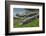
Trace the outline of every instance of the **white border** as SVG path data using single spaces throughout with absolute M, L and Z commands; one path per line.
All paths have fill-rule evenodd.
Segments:
M 42 6 L 32 6 L 28 5 L 30 6 L 26 5 L 28 6 L 24 5 L 10 5 L 10 31 L 8 32 L 20 32 L 31 31 L 37 31 L 41 30 L 42 32 Z M 31 27 L 19 28 L 13 28 L 13 8 L 24 8 L 35 9 L 39 9 L 39 27 Z

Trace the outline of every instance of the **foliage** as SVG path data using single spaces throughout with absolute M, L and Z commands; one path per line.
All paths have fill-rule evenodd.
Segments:
M 39 25 L 39 19 L 38 18 L 36 19 L 32 19 L 30 23 L 26 24 L 21 24 L 18 22 L 22 19 L 20 18 L 18 19 L 14 19 L 14 28 L 17 28 L 22 27 L 20 28 L 25 27 L 38 27 Z

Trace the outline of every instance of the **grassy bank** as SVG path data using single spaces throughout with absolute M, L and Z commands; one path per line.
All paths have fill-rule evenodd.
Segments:
M 20 28 L 25 27 L 38 27 L 39 25 L 39 19 L 37 18 L 38 19 L 33 19 L 30 23 L 26 24 L 22 24 L 20 25 L 19 21 L 22 19 L 14 19 L 14 28 L 17 28 L 22 27 Z

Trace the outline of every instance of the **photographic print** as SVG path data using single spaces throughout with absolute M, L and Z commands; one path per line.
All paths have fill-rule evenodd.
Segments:
M 6 29 L 6 35 L 10 34 L 8 35 L 14 34 L 12 35 L 19 34 L 27 34 L 40 33 L 44 33 L 45 28 L 44 27 L 45 23 L 44 25 L 44 15 L 45 17 L 44 12 L 45 6 L 44 5 L 46 4 L 42 3 L 30 2 L 26 2 L 14 1 L 10 2 L 12 1 L 6 1 L 5 7 L 6 5 L 5 9 L 6 7 L 5 11 L 6 9 L 5 16 L 6 20 L 4 21 L 6 21 L 5 25 Z
M 14 28 L 17 28 L 22 27 L 20 28 L 27 27 L 39 27 L 39 9 L 32 9 L 20 8 L 13 8 L 13 24 Z

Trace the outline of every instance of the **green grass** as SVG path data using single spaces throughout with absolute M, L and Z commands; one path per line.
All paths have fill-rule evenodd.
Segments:
M 14 19 L 14 28 L 17 28 L 22 27 L 20 28 L 25 27 L 39 27 L 39 19 L 37 18 L 38 19 L 33 19 L 30 23 L 26 24 L 22 24 L 20 25 L 19 21 L 22 19 Z

